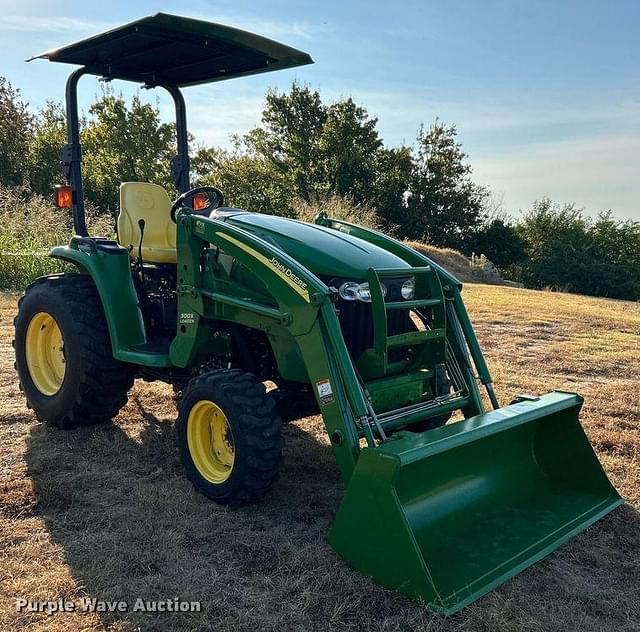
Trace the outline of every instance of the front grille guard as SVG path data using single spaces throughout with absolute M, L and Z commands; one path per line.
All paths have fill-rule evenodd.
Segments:
M 417 365 L 424 354 L 418 354 L 414 360 L 401 360 L 389 362 L 389 351 L 402 347 L 414 347 L 423 350 L 433 341 L 437 346 L 441 346 L 441 355 L 444 360 L 444 346 L 446 339 L 446 318 L 445 301 L 437 274 L 430 265 L 410 268 L 368 269 L 367 275 L 371 296 L 371 309 L 373 325 L 373 347 L 367 351 L 366 361 L 361 368 L 365 378 L 381 378 L 408 369 L 412 364 Z M 433 312 L 427 329 L 392 335 L 387 334 L 388 312 L 395 310 L 419 310 L 428 308 Z M 385 301 L 381 286 L 381 279 L 409 275 L 415 278 L 415 294 L 413 300 Z
M 366 353 L 367 378 L 385 377 L 418 365 L 425 360 L 425 353 L 429 353 L 428 345 L 435 345 L 442 357 L 451 386 L 450 393 L 443 395 L 438 395 L 428 400 L 376 414 L 372 409 L 367 421 L 386 430 L 406 426 L 414 422 L 461 409 L 469 404 L 470 395 L 461 361 L 470 369 L 471 365 L 464 336 L 461 332 L 460 324 L 450 302 L 445 300 L 438 276 L 430 265 L 409 269 L 381 269 L 369 268 L 367 277 L 371 294 L 371 311 L 373 323 L 373 346 Z M 381 287 L 381 279 L 409 275 L 415 278 L 415 296 L 414 300 L 385 301 Z M 388 336 L 388 313 L 393 310 L 405 310 L 416 313 L 423 325 L 424 329 Z M 422 350 L 414 359 L 388 362 L 389 351 L 402 347 L 415 347 Z M 447 335 L 448 321 L 452 327 L 451 333 L 461 350 L 457 355 Z M 429 317 L 424 313 L 425 308 L 430 310 Z

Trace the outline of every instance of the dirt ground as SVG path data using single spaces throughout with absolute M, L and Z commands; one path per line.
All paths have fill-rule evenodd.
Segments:
M 217 506 L 196 493 L 183 475 L 174 441 L 175 409 L 169 387 L 137 382 L 125 409 L 112 424 L 65 432 L 37 423 L 21 398 L 13 368 L 12 323 L 17 295 L 5 293 L 0 300 L 0 630 L 274 630 L 393 630 L 468 631 L 613 630 L 620 632 L 640 628 L 640 304 L 489 286 L 467 285 L 464 295 L 503 403 L 519 392 L 542 393 L 554 388 L 579 392 L 586 398 L 582 422 L 610 478 L 628 502 L 550 556 L 448 620 L 432 615 L 418 603 L 381 588 L 345 566 L 323 539 L 341 498 L 342 485 L 318 417 L 285 426 L 285 466 L 275 488 L 260 504 L 235 510 Z M 95 598 L 104 600 L 185 599 L 203 603 L 199 613 L 16 613 L 16 598 L 39 600 Z

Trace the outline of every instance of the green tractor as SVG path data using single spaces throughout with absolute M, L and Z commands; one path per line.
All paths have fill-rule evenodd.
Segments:
M 424 255 L 382 233 L 319 214 L 313 224 L 226 207 L 223 193 L 214 187 L 190 188 L 186 108 L 179 88 L 312 63 L 308 54 L 241 30 L 160 13 L 39 56 L 53 61 L 79 65 L 66 84 L 68 142 L 60 155 L 69 186 L 57 190 L 59 205 L 72 210 L 75 234 L 67 246 L 54 247 L 49 255 L 74 265 L 78 272 L 42 277 L 26 288 L 15 322 L 16 367 L 27 402 L 39 419 L 63 428 L 107 422 L 123 407 L 134 378 L 165 381 L 180 391 L 177 442 L 186 473 L 199 492 L 222 504 L 256 501 L 276 482 L 281 461 L 281 418 L 320 412 L 346 491 L 327 539 L 346 562 L 383 585 L 424 601 L 434 612 L 453 613 L 538 560 L 623 502 L 608 480 L 578 421 L 582 400 L 577 394 L 554 391 L 539 397 L 523 396 L 500 408 L 489 372 L 461 298 L 461 282 Z M 179 196 L 172 202 L 165 189 L 152 183 L 128 182 L 121 184 L 117 241 L 88 235 L 84 212 L 76 83 L 85 73 L 167 89 L 175 103 L 178 152 L 170 167 Z M 485 388 L 492 410 L 485 410 L 480 388 Z M 277 388 L 267 393 L 265 382 L 274 382 Z M 461 420 L 447 423 L 456 411 Z

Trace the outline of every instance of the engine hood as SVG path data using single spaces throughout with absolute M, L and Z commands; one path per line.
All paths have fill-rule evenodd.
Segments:
M 377 246 L 356 237 L 327 228 L 291 219 L 231 209 L 218 209 L 211 214 L 212 218 L 219 219 L 245 230 L 275 245 L 298 261 L 317 276 L 344 277 L 360 280 L 365 279 L 368 267 L 385 268 L 410 268 L 409 264 L 400 258 Z

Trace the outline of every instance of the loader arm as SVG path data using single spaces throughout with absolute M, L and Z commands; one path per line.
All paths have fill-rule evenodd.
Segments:
M 335 456 L 345 482 L 349 480 L 359 454 L 359 436 L 362 431 L 370 446 L 375 446 L 373 431 L 369 424 L 366 401 L 344 342 L 332 301 L 333 295 L 325 284 L 297 261 L 272 244 L 246 231 L 219 220 L 192 214 L 185 208 L 177 217 L 178 314 L 179 318 L 177 335 L 171 346 L 170 357 L 175 366 L 187 366 L 204 339 L 211 336 L 202 317 L 243 322 L 268 332 L 273 327 L 285 327 L 298 345 L 318 401 Z M 227 253 L 251 271 L 267 287 L 278 307 L 232 296 L 216 290 L 215 265 L 209 258 L 209 244 Z

